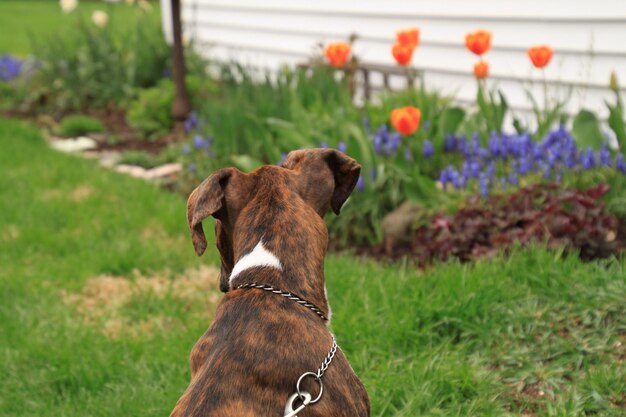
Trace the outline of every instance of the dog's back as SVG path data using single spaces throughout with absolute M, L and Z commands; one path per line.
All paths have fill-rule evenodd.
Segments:
M 208 216 L 215 216 L 217 244 L 222 260 L 221 288 L 226 293 L 216 312 L 212 325 L 196 344 L 191 353 L 192 378 L 189 386 L 178 402 L 171 416 L 210 416 L 214 417 L 283 416 L 288 397 L 295 392 L 296 381 L 305 372 L 316 372 L 332 346 L 333 340 L 324 320 L 313 311 L 285 297 L 255 288 L 237 288 L 248 283 L 263 283 L 300 295 L 328 317 L 330 311 L 326 298 L 323 271 L 323 260 L 327 242 L 327 234 L 322 216 L 331 207 L 337 213 L 356 183 L 360 167 L 351 158 L 332 150 L 310 150 L 291 153 L 283 167 L 264 167 L 247 175 L 233 169 L 221 170 L 207 179 L 189 198 L 188 218 L 196 251 L 201 254 L 206 246 L 201 221 Z M 365 390 L 339 348 L 322 379 L 324 390 L 319 402 L 307 406 L 298 416 L 354 417 L 370 415 L 369 399 Z M 303 380 L 303 389 L 316 396 L 320 388 L 313 378 Z

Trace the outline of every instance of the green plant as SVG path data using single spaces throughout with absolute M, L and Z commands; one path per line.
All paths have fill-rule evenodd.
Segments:
M 626 132 L 624 118 L 624 108 L 620 90 L 620 88 L 616 73 L 613 71 L 611 74 L 609 86 L 615 95 L 615 104 L 611 104 L 607 101 L 605 101 L 606 105 L 609 110 L 608 124 L 614 133 L 619 145 L 623 150 L 626 146 Z
M 127 115 L 127 119 L 130 125 L 141 131 L 143 135 L 149 138 L 168 132 L 174 123 L 171 114 L 171 108 L 174 98 L 174 87 L 173 82 L 169 79 L 162 79 L 156 86 L 144 89 L 139 91 L 137 98 L 129 103 Z
M 69 137 L 73 137 L 83 135 L 89 133 L 98 133 L 106 131 L 99 119 L 93 117 L 82 115 L 71 115 L 63 118 L 58 128 L 57 132 L 60 136 Z
M 110 27 L 99 28 L 89 22 L 79 20 L 76 31 L 34 40 L 33 50 L 40 64 L 37 70 L 26 87 L 29 93 L 23 106 L 32 111 L 42 109 L 46 109 L 58 112 L 88 108 L 99 108 L 112 104 L 123 105 L 133 98 L 137 88 L 153 85 L 162 78 L 169 59 L 168 47 L 160 31 L 160 27 L 147 18 L 140 18 L 132 28 L 126 29 L 122 35 Z
M 156 86 L 140 90 L 137 95 L 137 98 L 130 102 L 128 106 L 127 119 L 132 126 L 141 131 L 144 136 L 148 138 L 154 138 L 170 131 L 172 127 L 173 123 L 171 112 L 172 105 L 175 93 L 173 81 L 168 78 L 160 80 Z M 214 84 L 209 80 L 191 75 L 186 78 L 187 89 L 193 104 L 199 103 L 205 100 L 214 90 Z

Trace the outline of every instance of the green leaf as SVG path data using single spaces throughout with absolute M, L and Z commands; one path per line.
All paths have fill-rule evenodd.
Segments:
M 581 110 L 574 119 L 572 133 L 578 145 L 584 148 L 590 146 L 595 149 L 599 149 L 605 141 L 605 138 L 601 131 L 599 122 L 595 114 L 587 110 Z
M 444 110 L 441 115 L 439 123 L 439 127 L 442 137 L 448 134 L 452 134 L 456 132 L 463 121 L 466 113 L 462 108 L 458 107 L 449 107 Z
M 615 134 L 622 150 L 626 145 L 626 133 L 624 121 L 623 116 L 623 111 L 622 107 L 618 105 L 614 106 L 609 105 L 609 103 L 606 103 L 608 108 L 610 112 L 608 120 L 608 124 Z

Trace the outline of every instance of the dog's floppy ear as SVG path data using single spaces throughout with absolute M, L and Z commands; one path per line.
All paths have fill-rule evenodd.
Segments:
M 192 241 L 196 252 L 198 256 L 202 255 L 206 249 L 207 245 L 207 241 L 202 226 L 202 221 L 208 217 L 212 216 L 223 221 L 227 220 L 228 212 L 226 208 L 225 195 L 225 189 L 232 177 L 242 173 L 234 168 L 226 168 L 217 171 L 202 182 L 189 196 L 187 206 L 187 220 L 192 236 Z
M 322 215 L 330 208 L 337 214 L 353 190 L 358 180 L 361 167 L 354 159 L 337 150 L 331 149 L 307 149 L 290 152 L 281 166 L 296 172 L 299 179 L 298 188 L 301 196 L 307 201 Z
M 221 262 L 219 285 L 222 292 L 227 292 L 229 289 L 229 278 L 233 268 L 234 268 L 234 256 L 231 238 L 226 229 L 220 220 L 216 218 L 215 224 L 216 245 L 220 254 Z

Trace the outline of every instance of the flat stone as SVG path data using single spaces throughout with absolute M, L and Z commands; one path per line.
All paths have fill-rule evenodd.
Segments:
M 97 144 L 93 139 L 86 137 L 82 136 L 77 138 L 71 139 L 52 139 L 51 144 L 52 148 L 63 152 L 70 153 L 84 152 L 84 151 L 96 148 Z
M 161 178 L 172 177 L 178 174 L 182 169 L 182 163 L 171 163 L 153 168 L 147 171 L 147 179 L 157 179 Z
M 147 170 L 143 167 L 132 165 L 121 164 L 114 167 L 117 172 L 118 172 L 130 175 L 139 178 L 148 179 L 147 174 Z

